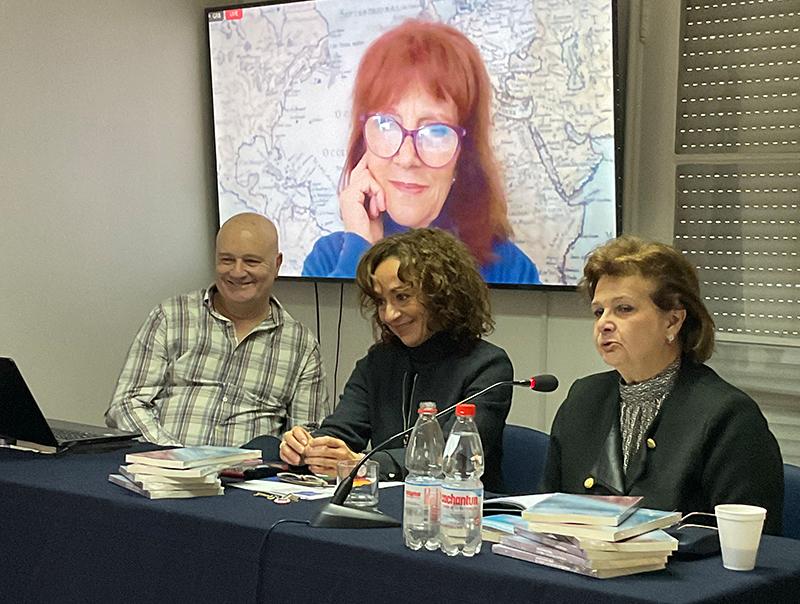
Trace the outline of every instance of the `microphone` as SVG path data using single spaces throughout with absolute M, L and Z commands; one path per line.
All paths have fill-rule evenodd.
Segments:
M 363 464 L 377 452 L 384 449 L 395 440 L 412 432 L 414 425 L 381 442 L 362 457 L 346 478 L 339 483 L 330 500 L 310 522 L 310 526 L 317 528 L 360 528 L 393 527 L 402 525 L 399 521 L 377 510 L 366 510 L 345 506 L 344 502 L 352 489 L 354 480 Z M 466 403 L 497 387 L 504 386 L 523 386 L 539 392 L 553 392 L 558 386 L 558 378 L 549 374 L 543 374 L 526 380 L 507 380 L 494 383 L 437 413 L 435 417 L 440 417 L 454 410 L 457 405 Z
M 522 386 L 529 386 L 531 390 L 542 392 L 551 392 L 557 389 L 559 383 L 557 378 L 550 374 L 544 374 L 532 377 L 528 380 L 514 380 L 512 384 Z

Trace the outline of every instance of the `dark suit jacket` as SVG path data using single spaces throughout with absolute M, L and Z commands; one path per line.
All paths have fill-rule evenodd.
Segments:
M 434 401 L 442 409 L 493 384 L 513 379 L 513 366 L 504 350 L 481 339 L 467 352 L 461 353 L 446 332 L 439 332 L 418 347 L 410 348 L 398 342 L 375 344 L 357 364 L 344 388 L 335 411 L 325 419 L 314 435 L 327 435 L 342 439 L 355 452 L 364 451 L 371 440 L 373 447 L 415 423 L 420 401 Z M 482 479 L 486 489 L 495 492 L 503 492 L 501 472 L 503 427 L 511 405 L 512 393 L 510 386 L 502 386 L 490 390 L 476 399 L 475 421 L 482 440 L 485 466 Z M 397 480 L 405 477 L 405 441 L 399 438 L 373 457 L 380 463 L 381 480 Z M 451 412 L 439 419 L 446 439 L 456 418 Z
M 643 495 L 645 507 L 667 510 L 713 512 L 714 505 L 721 503 L 740 503 L 758 505 L 767 509 L 765 532 L 780 535 L 783 503 L 783 467 L 779 447 L 756 403 L 747 395 L 722 379 L 709 367 L 684 359 L 674 389 L 662 404 L 660 411 L 644 438 L 638 454 L 630 460 L 627 475 L 623 471 L 619 414 L 619 373 L 613 371 L 594 375 L 575 381 L 554 420 L 542 490 L 576 493 Z

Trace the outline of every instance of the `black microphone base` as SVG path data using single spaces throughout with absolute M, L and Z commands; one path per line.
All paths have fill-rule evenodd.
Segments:
M 401 526 L 401 522 L 377 510 L 363 509 L 330 503 L 327 503 L 310 522 L 310 527 L 321 528 L 368 528 L 397 527 Z

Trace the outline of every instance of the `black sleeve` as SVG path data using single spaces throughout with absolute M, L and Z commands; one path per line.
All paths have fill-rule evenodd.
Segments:
M 370 385 L 368 356 L 358 362 L 344 389 L 339 404 L 333 414 L 326 419 L 314 434 L 323 434 L 342 439 L 354 452 L 361 452 L 366 448 L 373 435 L 370 406 L 380 403 L 372 400 L 375 395 Z M 491 390 L 476 399 L 476 422 L 484 448 L 486 466 L 484 477 L 486 488 L 500 493 L 500 465 L 503 427 L 511 405 L 511 386 L 502 386 Z M 450 380 L 459 380 L 452 388 L 458 392 L 456 400 L 461 400 L 495 383 L 513 379 L 513 367 L 505 351 L 497 347 L 480 347 L 461 361 L 465 364 L 450 374 Z M 380 465 L 381 480 L 402 480 L 405 475 L 405 448 L 402 444 L 402 439 L 397 439 L 397 445 L 375 453 L 373 457 Z M 450 415 L 443 428 L 446 437 L 454 421 L 454 416 Z M 373 448 L 381 443 L 371 442 Z
M 499 386 L 474 399 L 476 410 L 475 422 L 481 437 L 485 462 L 483 482 L 487 490 L 495 492 L 502 492 L 502 479 L 500 469 L 500 463 L 502 456 L 502 433 L 512 400 L 512 386 Z M 485 349 L 477 351 L 465 362 L 473 365 L 464 382 L 458 386 L 460 390 L 456 400 L 462 400 L 493 384 L 513 380 L 513 365 L 504 350 L 493 346 L 489 351 Z M 374 458 L 380 462 L 382 475 L 385 471 L 393 479 L 405 478 L 405 446 L 390 448 L 376 454 Z M 452 412 L 443 425 L 443 432 L 446 439 L 455 421 L 455 416 Z
M 365 449 L 371 438 L 370 407 L 371 395 L 368 376 L 369 375 L 367 357 L 358 361 L 345 386 L 338 405 L 331 415 L 324 419 L 319 429 L 313 432 L 313 436 L 326 435 L 341 439 L 355 452 L 360 452 Z
M 764 527 L 765 533 L 781 535 L 783 503 L 783 464 L 778 443 L 768 427 L 766 420 L 754 401 L 742 394 L 729 405 L 725 405 L 723 414 L 710 423 L 704 440 L 708 448 L 703 469 L 702 479 L 707 491 L 707 501 L 714 503 L 738 503 L 756 505 L 768 509 Z
M 353 452 L 361 453 L 366 449 L 372 437 L 372 431 L 370 407 L 374 395 L 370 388 L 368 356 L 358 361 L 345 386 L 338 405 L 333 413 L 325 419 L 319 429 L 312 434 L 317 435 L 328 435 L 343 440 Z M 405 448 L 398 448 L 376 452 L 371 458 L 380 464 L 380 480 L 392 480 L 403 479 Z M 381 443 L 372 442 L 373 447 Z
M 484 453 L 485 468 L 482 480 L 487 490 L 494 492 L 503 492 L 501 469 L 502 451 L 502 434 L 512 401 L 512 386 L 508 385 L 494 388 L 473 400 L 476 406 L 475 422 L 481 437 Z M 482 364 L 459 398 L 463 399 L 495 383 L 513 380 L 513 365 L 503 349 L 495 349 L 493 355 Z M 454 413 L 445 424 L 444 433 L 448 435 L 455 421 Z
M 281 439 L 270 435 L 262 435 L 254 438 L 241 446 L 240 448 L 262 450 L 262 461 L 280 461 L 280 449 Z

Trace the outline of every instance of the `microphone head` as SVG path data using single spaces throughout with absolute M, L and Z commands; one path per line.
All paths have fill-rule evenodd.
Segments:
M 559 382 L 555 376 L 550 374 L 544 374 L 535 376 L 530 379 L 530 388 L 535 391 L 542 392 L 551 392 L 557 389 Z

